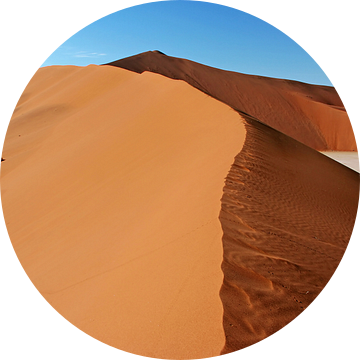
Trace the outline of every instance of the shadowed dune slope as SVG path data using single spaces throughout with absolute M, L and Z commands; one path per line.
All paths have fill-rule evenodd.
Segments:
M 237 156 L 226 179 L 220 216 L 223 232 L 224 261 L 222 265 L 224 280 L 220 293 L 224 308 L 224 327 L 227 342 L 222 353 L 234 351 L 253 344 L 276 332 L 295 318 L 311 303 L 324 287 L 336 269 L 344 253 L 351 235 L 356 215 L 359 195 L 359 174 L 273 129 L 245 116 L 247 133 L 243 149 Z
M 349 119 L 342 103 L 337 93 L 333 87 L 306 84 L 300 82 L 249 75 L 217 69 L 188 60 L 168 56 L 158 51 L 151 51 L 109 63 L 108 65 L 116 66 L 139 73 L 148 71 L 161 74 L 170 78 L 183 80 L 198 89 L 227 104 L 236 110 L 252 116 L 266 124 L 317 150 L 339 150 L 356 151 L 356 144 L 354 134 Z
M 223 325 L 223 309 L 219 293 L 223 278 L 221 263 L 223 258 L 221 225 L 218 219 L 224 182 L 235 156 L 241 149 L 245 136 L 244 124 L 238 113 L 226 105 L 200 92 L 184 82 L 175 81 L 153 73 L 138 74 L 122 69 L 92 65 L 84 68 L 70 66 L 42 68 L 35 74 L 20 100 L 10 123 L 5 142 L 1 170 L 3 208 L 8 231 L 19 260 L 37 289 L 56 310 L 77 327 L 99 340 L 117 348 L 141 355 L 162 358 L 202 358 L 218 355 L 225 344 Z

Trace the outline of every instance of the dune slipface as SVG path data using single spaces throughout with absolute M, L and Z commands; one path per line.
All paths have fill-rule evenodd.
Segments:
M 223 258 L 221 225 L 218 219 L 224 180 L 236 154 L 241 150 L 245 135 L 245 128 L 239 115 L 229 107 L 196 90 L 184 82 L 174 81 L 153 73 L 138 74 L 118 68 L 93 66 L 81 68 L 71 66 L 59 67 L 41 68 L 24 91 L 10 123 L 4 146 L 2 169 L 2 202 L 8 231 L 20 262 L 37 289 L 58 312 L 80 329 L 111 346 L 140 355 L 162 358 L 200 358 L 218 355 L 226 342 L 222 324 L 223 308 L 219 293 L 223 278 L 221 263 Z
M 247 133 L 245 143 L 241 152 L 237 155 L 226 180 L 220 216 L 223 232 L 224 261 L 222 265 L 224 280 L 220 293 L 224 307 L 224 328 L 226 336 L 226 345 L 221 353 L 228 353 L 252 345 L 279 330 L 301 313 L 319 294 L 335 271 L 345 251 L 352 232 L 358 206 L 359 188 L 359 174 L 277 131 L 245 115 Z

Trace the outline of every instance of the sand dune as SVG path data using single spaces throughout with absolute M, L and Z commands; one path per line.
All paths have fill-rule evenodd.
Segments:
M 3 156 L 6 160 L 2 164 L 2 198 L 7 227 L 18 257 L 33 283 L 52 306 L 81 330 L 112 346 L 138 354 L 162 358 L 194 358 L 214 356 L 220 353 L 225 341 L 222 325 L 223 308 L 219 295 L 223 277 L 221 270 L 222 254 L 222 231 L 218 219 L 224 179 L 244 140 L 245 130 L 239 115 L 227 106 L 186 85 L 149 72 L 142 75 L 111 67 L 89 66 L 85 68 L 67 67 L 40 68 L 25 91 L 12 118 L 6 138 Z
M 140 355 L 161 358 L 187 359 L 210 357 L 244 348 L 270 335 L 291 321 L 311 303 L 327 283 L 343 256 L 354 224 L 359 196 L 359 174 L 297 141 L 302 141 L 316 148 L 356 148 L 351 127 L 340 100 L 333 88 L 226 72 L 152 51 L 116 63 L 133 71 L 112 66 L 57 66 L 39 69 L 24 92 L 12 117 L 6 137 L 1 163 L 2 201 L 8 231 L 19 260 L 37 289 L 56 310 L 81 330 L 111 346 Z M 274 129 L 260 121 L 271 123 L 296 139 Z M 259 121 L 243 112 L 260 115 Z
M 188 60 L 168 56 L 157 51 L 151 51 L 109 63 L 108 65 L 116 66 L 140 73 L 147 71 L 158 73 L 170 78 L 183 80 L 198 89 L 227 104 L 235 109 L 248 114 L 299 141 L 317 150 L 327 150 L 356 151 L 356 143 L 352 127 L 341 100 L 333 87 L 312 85 L 299 82 L 237 73 L 213 68 Z

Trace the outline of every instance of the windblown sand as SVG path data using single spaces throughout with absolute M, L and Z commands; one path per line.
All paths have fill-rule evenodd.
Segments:
M 357 148 L 350 124 L 335 89 L 238 74 L 224 72 L 180 59 L 170 58 L 156 52 L 149 54 L 124 61 L 131 71 L 114 66 L 90 66 L 82 68 L 71 66 L 42 68 L 36 74 L 21 97 L 8 129 L 1 164 L 2 200 L 8 232 L 20 261 L 31 280 L 48 302 L 62 315 L 81 330 L 111 346 L 143 356 L 180 359 L 204 358 L 234 351 L 256 343 L 280 329 L 302 312 L 322 290 L 339 264 L 350 238 L 356 215 L 359 193 L 359 174 L 299 142 L 303 141 L 314 148 Z M 270 115 L 265 121 L 245 114 L 251 112 Z M 281 133 L 264 123 L 282 125 Z
M 224 233 L 223 239 L 224 255 L 223 265 L 224 281 L 220 294 L 224 305 L 224 328 L 226 336 L 226 343 L 222 353 L 228 353 L 251 345 L 278 331 L 300 314 L 318 295 L 333 275 L 345 251 L 353 229 L 358 205 L 359 191 L 359 174 L 287 136 L 249 117 L 244 117 L 246 121 L 247 136 L 242 151 L 238 154 L 226 180 L 220 217 Z

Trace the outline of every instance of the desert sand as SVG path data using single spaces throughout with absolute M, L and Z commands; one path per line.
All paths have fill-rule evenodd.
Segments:
M 357 149 L 351 127 L 340 99 L 333 88 L 226 72 L 154 52 L 122 60 L 115 66 L 55 66 L 39 69 L 24 92 L 12 117 L 5 141 L 1 166 L 2 203 L 8 232 L 20 262 L 37 289 L 56 310 L 78 328 L 106 344 L 136 354 L 159 358 L 189 359 L 216 356 L 249 346 L 276 332 L 300 314 L 318 295 L 332 276 L 346 249 L 355 222 L 359 193 L 359 174 L 313 149 Z M 142 59 L 153 61 L 144 72 Z M 238 84 L 233 78 L 242 80 L 243 88 Z M 188 78 L 183 82 L 177 72 Z M 166 76 L 169 64 L 172 76 Z M 193 84 L 195 78 L 204 85 Z
M 222 325 L 223 307 L 218 293 L 224 277 L 221 270 L 222 254 L 222 229 L 218 219 L 224 179 L 244 141 L 245 129 L 239 115 L 229 107 L 194 89 L 190 85 L 150 73 L 140 75 L 113 67 L 89 66 L 85 68 L 67 67 L 41 68 L 31 81 L 20 100 L 10 124 L 5 143 L 2 166 L 2 201 L 8 230 L 19 260 L 33 283 L 50 304 L 69 321 L 90 335 L 114 347 L 142 355 L 164 358 L 192 358 L 213 356 L 220 353 L 225 341 Z

